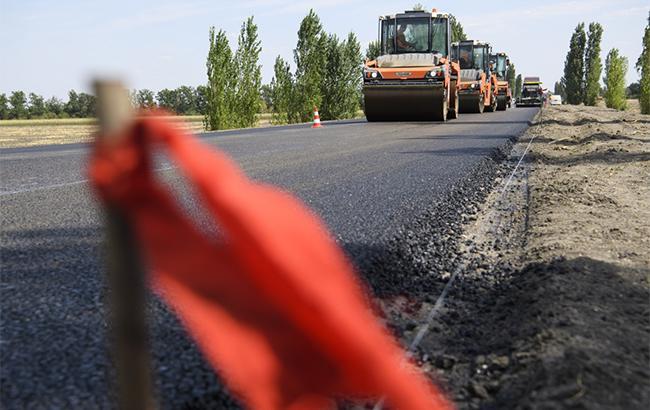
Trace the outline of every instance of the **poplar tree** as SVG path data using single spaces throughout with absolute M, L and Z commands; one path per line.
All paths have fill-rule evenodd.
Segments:
M 362 59 L 359 42 L 353 33 L 349 33 L 345 41 L 340 41 L 336 35 L 330 35 L 327 40 L 326 51 L 327 56 L 325 74 L 322 82 L 321 93 L 323 101 L 320 109 L 321 119 L 340 119 L 354 117 L 359 108 L 360 98 L 360 92 Z
M 451 30 L 451 42 L 455 42 L 467 40 L 467 36 L 460 22 L 459 23 L 455 16 L 450 14 L 449 18 Z
M 602 72 L 602 64 L 600 55 L 601 51 L 601 42 L 603 31 L 602 26 L 598 23 L 589 23 L 588 36 L 585 57 L 585 94 L 584 103 L 588 106 L 595 106 L 600 92 L 600 79 Z
M 645 29 L 643 40 L 643 51 L 636 63 L 636 68 L 640 75 L 640 94 L 639 99 L 641 111 L 642 114 L 650 114 L 650 13 L 649 11 L 648 24 Z
M 206 64 L 208 81 L 207 86 L 207 91 L 206 112 L 204 122 L 207 130 L 217 130 L 230 128 L 232 123 L 233 117 L 232 112 L 234 80 L 233 59 L 232 52 L 227 38 L 225 32 L 221 29 L 215 36 L 215 29 L 211 26 L 209 34 L 209 50 Z
M 291 122 L 297 122 L 298 119 L 294 117 L 290 111 L 291 107 L 291 102 L 293 98 L 293 78 L 291 73 L 289 64 L 279 56 L 277 55 L 274 66 L 274 76 L 271 82 L 272 120 L 270 121 L 274 124 L 285 124 Z
M 367 50 L 366 48 L 365 56 L 366 60 L 370 61 L 374 60 L 381 54 L 380 45 L 379 41 L 371 41 L 368 45 Z
M 607 108 L 613 108 L 619 110 L 625 110 L 627 106 L 625 84 L 625 77 L 628 67 L 627 59 L 619 54 L 619 50 L 614 48 L 607 55 L 605 66 L 605 100 Z
M 362 96 L 361 93 L 363 70 L 363 57 L 361 51 L 361 46 L 355 34 L 350 31 L 344 43 L 344 74 L 347 91 L 346 97 L 342 102 L 344 106 L 344 112 L 345 118 L 354 118 L 361 107 L 360 104 Z
M 323 49 L 323 45 L 328 43 L 327 36 L 324 32 L 319 18 L 312 8 L 302 21 L 298 33 L 298 40 L 294 55 L 294 59 L 296 66 L 295 85 L 296 91 L 293 95 L 291 111 L 302 123 L 311 120 L 314 106 L 318 107 L 322 104 L 321 85 L 324 75 L 326 54 Z
M 584 56 L 586 39 L 586 35 L 584 29 L 584 23 L 580 23 L 576 28 L 571 38 L 570 43 L 569 51 L 566 57 L 564 71 L 563 81 L 567 96 L 567 103 L 577 105 L 584 101 Z
M 344 75 L 344 62 L 345 64 L 344 45 L 339 40 L 336 35 L 329 35 L 323 50 L 326 55 L 326 63 L 324 76 L 321 85 L 322 104 L 318 107 L 322 119 L 327 120 L 342 118 L 344 109 L 342 102 L 347 91 Z
M 257 122 L 257 115 L 260 111 L 261 107 L 260 91 L 262 79 L 259 58 L 261 51 L 261 44 L 258 34 L 258 27 L 253 21 L 253 17 L 249 17 L 242 25 L 238 40 L 238 46 L 235 56 L 235 71 L 237 75 L 236 83 L 234 109 L 236 114 L 234 121 L 235 126 L 241 128 L 254 126 Z
M 563 103 L 566 99 L 566 95 L 562 81 L 556 81 L 554 85 L 554 92 L 552 92 L 556 95 L 560 95 L 562 98 Z
M 515 83 L 515 98 L 519 98 L 521 96 L 522 90 L 523 82 L 521 74 L 520 74 L 518 75 L 517 75 Z

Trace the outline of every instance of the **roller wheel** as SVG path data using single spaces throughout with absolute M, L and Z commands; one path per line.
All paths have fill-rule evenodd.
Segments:
M 485 102 L 484 97 L 481 93 L 481 97 L 479 98 L 477 107 L 475 112 L 478 113 L 482 114 L 484 112 L 485 108 Z
M 490 97 L 490 105 L 485 107 L 485 111 L 489 112 L 493 112 L 496 111 L 497 105 L 497 100 L 494 95 L 494 93 L 491 93 Z
M 459 115 L 459 100 L 458 91 L 456 87 L 456 81 L 452 81 L 450 88 L 452 92 L 450 100 L 450 105 L 447 116 L 447 119 L 457 119 Z
M 506 110 L 508 105 L 507 103 L 507 99 L 505 98 L 497 98 L 497 110 L 500 111 L 504 111 Z
M 448 104 L 447 97 L 446 93 L 442 96 L 442 100 L 436 103 L 434 108 L 433 121 L 441 121 L 443 122 L 447 120 L 448 112 Z

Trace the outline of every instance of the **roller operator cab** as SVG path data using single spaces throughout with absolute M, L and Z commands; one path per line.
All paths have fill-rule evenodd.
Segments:
M 368 121 L 409 120 L 427 120 L 444 121 L 449 118 L 457 118 L 458 111 L 457 86 L 460 69 L 458 65 L 450 62 L 450 30 L 449 15 L 432 10 L 432 12 L 416 11 L 408 11 L 398 14 L 379 17 L 379 33 L 380 55 L 375 59 L 364 64 L 363 81 L 364 109 Z
M 474 40 L 468 40 L 452 44 L 452 60 L 457 61 L 460 67 L 459 94 L 459 104 L 460 112 L 470 112 L 479 113 L 495 111 L 497 107 L 497 98 L 498 90 L 496 73 L 494 71 L 494 62 L 490 62 L 491 46 L 487 43 Z
M 494 62 L 495 70 L 494 69 L 497 79 L 497 110 L 503 111 L 511 107 L 512 101 L 512 91 L 508 81 L 510 66 L 510 61 L 506 53 L 500 52 L 491 56 L 490 61 Z

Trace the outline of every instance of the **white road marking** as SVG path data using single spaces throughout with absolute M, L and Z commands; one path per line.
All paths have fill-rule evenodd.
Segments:
M 0 191 L 0 197 L 29 193 L 52 189 L 83 184 L 84 184 L 90 181 L 88 179 L 84 179 L 75 181 L 35 187 L 29 188 L 20 189 L 11 191 Z M 170 170 L 176 168 L 176 167 L 171 166 L 166 167 L 154 169 L 154 172 L 160 172 Z

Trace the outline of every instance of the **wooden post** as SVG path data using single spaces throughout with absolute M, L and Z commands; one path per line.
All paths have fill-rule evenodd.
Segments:
M 132 231 L 124 215 L 116 208 L 107 205 L 105 210 L 106 226 L 106 277 L 109 289 L 109 339 L 112 344 L 112 350 L 117 376 L 117 386 L 119 398 L 119 408 L 125 410 L 153 410 L 155 406 L 152 393 L 152 384 L 148 341 L 145 316 L 146 300 L 144 272 Z M 96 81 L 94 85 L 97 101 L 97 113 L 100 129 L 100 135 L 110 138 L 116 138 L 118 133 L 133 120 L 133 109 L 130 102 L 128 91 L 121 83 L 113 81 Z

